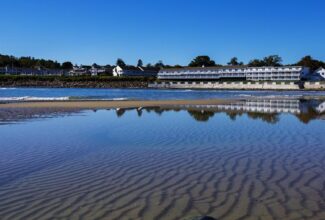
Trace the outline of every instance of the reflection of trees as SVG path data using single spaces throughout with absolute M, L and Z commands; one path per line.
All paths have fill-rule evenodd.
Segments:
M 138 117 L 141 117 L 143 112 L 142 113 L 142 109 L 138 109 L 136 110 L 137 112 Z
M 204 122 L 208 121 L 211 117 L 213 117 L 215 113 L 210 111 L 205 111 L 201 110 L 203 111 L 193 110 L 188 110 L 188 112 L 195 120 Z
M 144 111 L 148 113 L 154 112 L 155 113 L 160 116 L 163 112 L 173 111 L 176 112 L 181 111 L 181 109 L 164 109 L 160 107 L 146 107 L 144 108 L 124 108 L 116 109 L 116 113 L 117 117 L 122 117 L 125 113 L 127 111 L 136 111 L 138 117 L 141 117 Z
M 157 113 L 156 114 L 160 115 L 165 111 L 167 111 L 159 107 L 149 107 L 151 108 L 146 108 L 146 110 L 148 113 L 153 112 Z
M 122 117 L 126 111 L 131 110 L 135 110 L 140 118 L 144 112 L 150 113 L 154 113 L 160 116 L 166 111 L 166 112 L 170 111 L 177 112 L 186 110 L 196 121 L 205 122 L 211 118 L 217 113 L 224 112 L 229 118 L 231 120 L 235 121 L 239 117 L 245 114 L 251 119 L 261 120 L 268 123 L 272 124 L 276 124 L 280 119 L 280 113 L 275 113 L 253 112 L 247 112 L 243 110 L 227 110 L 213 109 L 195 108 L 190 110 L 185 108 L 178 107 L 172 108 L 152 107 L 140 108 L 117 109 L 115 114 L 119 117 Z M 310 100 L 307 101 L 301 101 L 300 108 L 301 114 L 294 114 L 301 122 L 306 124 L 313 120 L 314 120 L 319 118 L 323 116 L 317 112 L 314 108 L 319 105 L 315 101 L 311 102 Z
M 311 121 L 318 118 L 319 116 L 319 115 L 313 108 L 309 108 L 303 113 L 294 115 L 301 121 L 301 122 L 307 124 Z
M 159 107 L 151 107 L 149 108 L 145 108 L 145 109 L 148 113 L 153 112 L 154 112 L 159 115 L 162 115 L 163 112 L 174 111 L 174 112 L 178 112 L 182 109 L 166 109 Z
M 122 117 L 124 114 L 126 110 L 124 109 L 117 109 L 116 112 L 117 117 Z
M 280 121 L 279 117 L 279 114 L 277 113 L 263 113 L 251 112 L 247 112 L 248 117 L 252 119 L 260 119 L 265 122 L 273 124 L 275 124 Z
M 238 116 L 242 116 L 243 113 L 242 112 L 238 112 L 228 111 L 227 113 L 226 111 L 226 115 L 232 120 L 235 121 L 237 117 Z

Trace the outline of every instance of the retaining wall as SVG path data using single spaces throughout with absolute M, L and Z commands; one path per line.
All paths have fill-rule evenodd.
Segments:
M 322 82 L 305 82 L 304 84 L 304 88 L 307 90 L 325 90 L 325 82 L 321 81 Z
M 173 89 L 224 89 L 245 90 L 298 90 L 300 89 L 299 85 L 298 85 L 293 82 L 157 82 L 149 84 L 149 88 Z M 321 89 L 320 85 L 308 85 L 308 89 L 315 89 L 317 88 Z M 322 88 L 325 88 L 325 84 L 320 84 L 323 86 Z

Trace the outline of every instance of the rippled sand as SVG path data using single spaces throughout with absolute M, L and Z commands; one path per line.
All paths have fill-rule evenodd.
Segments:
M 184 219 L 199 215 L 209 215 L 219 219 L 231 220 L 236 219 L 313 219 L 318 220 L 325 219 L 325 167 L 324 138 L 300 129 L 293 129 L 282 124 L 277 127 L 265 124 L 262 128 L 259 123 L 225 122 L 219 124 L 213 121 L 209 126 L 197 123 L 187 127 L 177 121 L 156 118 L 161 122 L 159 132 L 154 130 L 159 123 L 152 122 L 148 128 L 140 129 L 140 122 L 131 124 L 127 127 L 122 126 L 126 121 L 111 125 L 120 132 L 124 132 L 129 137 L 125 139 L 113 132 L 110 137 L 97 144 L 92 148 L 80 149 L 72 146 L 79 146 L 79 142 L 51 148 L 44 153 L 37 143 L 32 147 L 19 153 L 14 150 L 6 149 L 4 155 L 16 154 L 17 164 L 2 158 L 4 166 L 0 166 L 0 219 L 107 219 L 111 220 L 132 219 L 169 219 L 173 220 Z M 108 127 L 98 127 L 100 135 Z M 57 156 L 58 150 L 64 157 Z

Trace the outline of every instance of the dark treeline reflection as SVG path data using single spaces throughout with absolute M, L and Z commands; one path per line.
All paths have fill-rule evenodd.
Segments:
M 259 120 L 271 124 L 275 124 L 280 121 L 280 114 L 290 114 L 294 116 L 303 123 L 307 124 L 313 120 L 325 120 L 325 100 L 309 99 L 310 100 L 301 99 L 259 99 L 254 99 L 238 101 L 231 104 L 207 105 L 196 105 L 160 107 L 142 108 L 119 108 L 114 110 L 118 118 L 123 117 L 124 114 L 129 111 L 135 111 L 138 117 L 143 117 L 143 112 L 152 113 L 160 116 L 166 112 L 174 112 L 185 111 L 195 120 L 199 122 L 207 122 L 218 114 L 225 114 L 230 120 L 234 121 L 241 117 L 245 116 L 253 120 Z M 35 118 L 42 118 L 64 116 L 79 113 L 82 109 L 39 108 L 18 108 L 12 109 L 0 108 L 0 125 L 22 121 Z M 95 108 L 93 112 L 97 111 Z
M 52 108 L 0 108 L 0 125 L 10 124 L 24 121 L 26 120 L 44 118 L 53 118 L 74 115 L 80 112 L 80 110 L 78 109 L 72 109 Z
M 130 109 L 116 109 L 116 114 L 118 117 L 122 117 L 126 111 L 136 111 L 139 117 L 143 116 L 143 112 L 154 113 L 161 116 L 165 112 L 170 112 L 187 111 L 190 116 L 195 120 L 199 122 L 206 122 L 208 121 L 218 114 L 224 114 L 228 116 L 230 120 L 234 121 L 242 116 L 246 116 L 251 119 L 258 120 L 271 124 L 275 124 L 280 121 L 280 114 L 289 114 L 294 115 L 297 119 L 303 123 L 308 124 L 310 121 L 315 120 L 325 119 L 325 110 L 321 107 L 325 107 L 325 103 L 318 100 L 289 100 L 278 102 L 275 104 L 270 104 L 263 99 L 263 106 L 261 100 L 251 102 L 253 101 L 243 101 L 230 105 L 201 106 L 175 106 L 167 108 L 157 107 L 146 108 Z

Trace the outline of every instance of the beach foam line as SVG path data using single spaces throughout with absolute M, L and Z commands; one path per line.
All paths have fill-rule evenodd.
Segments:
M 69 97 L 41 97 L 25 96 L 19 96 L 17 97 L 0 97 L 0 101 L 61 101 L 68 100 L 71 98 Z
M 4 87 L 1 87 L 0 90 L 13 90 L 17 88 L 12 87 L 8 88 Z

